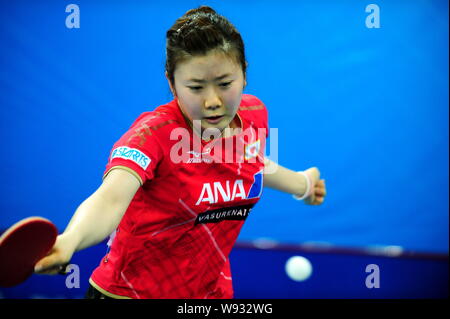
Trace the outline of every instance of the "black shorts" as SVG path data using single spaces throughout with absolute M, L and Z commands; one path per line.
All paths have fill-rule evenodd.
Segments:
M 89 287 L 85 295 L 85 299 L 114 299 L 114 298 L 107 296 L 102 293 L 96 289 L 90 284 L 89 283 Z

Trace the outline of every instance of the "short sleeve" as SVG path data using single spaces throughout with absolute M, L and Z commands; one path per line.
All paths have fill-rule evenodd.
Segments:
M 247 103 L 251 105 L 245 107 L 249 110 L 253 110 L 252 115 L 255 121 L 256 126 L 261 129 L 265 130 L 266 137 L 267 139 L 269 135 L 268 112 L 266 105 L 258 98 L 256 96 L 248 95 L 248 101 Z
M 125 169 L 134 175 L 140 181 L 141 185 L 154 177 L 156 168 L 163 155 L 157 136 L 152 132 L 151 128 L 152 122 L 141 116 L 131 127 L 114 145 L 110 153 L 109 159 L 103 177 L 104 179 L 110 171 L 117 168 Z
M 268 111 L 265 105 L 263 104 L 262 103 L 263 107 L 263 128 L 266 129 L 266 138 L 270 137 L 269 136 L 269 132 L 268 115 Z

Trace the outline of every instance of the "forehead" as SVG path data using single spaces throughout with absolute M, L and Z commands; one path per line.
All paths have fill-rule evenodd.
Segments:
M 181 80 L 187 80 L 188 78 L 207 79 L 214 78 L 223 74 L 235 74 L 240 71 L 241 68 L 234 57 L 222 52 L 211 51 L 208 54 L 199 56 L 191 56 L 183 60 L 178 63 L 175 72 L 175 77 Z

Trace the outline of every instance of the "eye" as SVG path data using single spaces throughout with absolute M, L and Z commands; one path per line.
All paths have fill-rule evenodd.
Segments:
M 224 88 L 231 86 L 229 85 L 233 82 L 231 81 L 227 82 L 221 83 L 218 85 L 221 87 L 226 87 Z
M 191 89 L 193 91 L 198 91 L 202 89 L 202 87 L 200 86 L 191 86 L 187 88 Z

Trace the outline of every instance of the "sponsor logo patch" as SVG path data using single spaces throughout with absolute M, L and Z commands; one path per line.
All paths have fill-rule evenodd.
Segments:
M 187 161 L 187 163 L 201 163 L 203 162 L 207 163 L 211 163 L 212 161 L 213 160 L 207 157 L 211 154 L 210 153 L 211 149 L 207 148 L 206 150 L 205 148 L 205 152 L 199 152 L 201 153 L 194 151 L 189 151 L 186 153 L 194 156 L 190 158 Z M 203 156 L 206 155 L 208 156 Z
M 195 224 L 216 223 L 220 222 L 224 220 L 245 220 L 248 216 L 254 204 L 250 204 L 252 205 L 247 205 L 235 207 L 230 207 L 204 212 L 199 214 L 196 219 Z
M 133 161 L 135 163 L 145 170 L 146 170 L 151 161 L 151 159 L 143 153 L 140 151 L 136 149 L 123 146 L 121 147 L 117 147 L 117 148 L 113 150 L 110 160 L 112 160 L 115 158 L 121 158 Z

